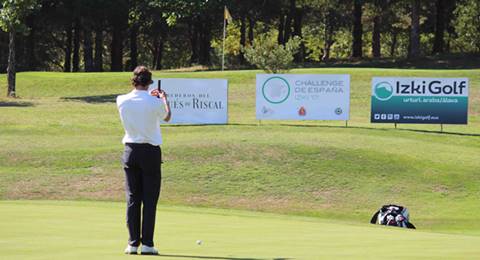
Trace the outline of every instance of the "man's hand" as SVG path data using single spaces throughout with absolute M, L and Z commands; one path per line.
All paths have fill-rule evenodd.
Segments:
M 164 100 L 165 101 L 167 100 L 167 96 L 166 92 L 162 90 L 154 89 L 151 93 L 152 96 L 155 96 Z
M 167 95 L 165 91 L 163 90 L 158 90 L 160 91 L 156 90 L 160 93 L 159 94 L 158 96 L 165 101 L 167 100 Z

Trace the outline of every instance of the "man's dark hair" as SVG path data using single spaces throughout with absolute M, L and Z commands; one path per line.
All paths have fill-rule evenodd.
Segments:
M 133 72 L 133 76 L 131 80 L 133 86 L 139 86 L 137 85 L 144 86 L 148 86 L 153 83 L 152 78 L 152 74 L 147 67 L 143 66 L 137 66 L 134 70 Z

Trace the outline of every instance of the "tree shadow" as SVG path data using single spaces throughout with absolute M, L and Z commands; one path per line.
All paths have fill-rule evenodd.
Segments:
M 220 126 L 227 126 L 230 124 L 217 124 L 209 123 L 195 124 L 191 124 L 185 123 L 187 124 L 181 123 L 176 123 L 170 124 L 164 123 L 166 124 L 162 124 L 162 127 L 170 127 L 174 128 L 179 127 L 203 127 Z
M 450 135 L 465 136 L 480 137 L 480 134 L 468 133 L 463 133 L 453 132 L 443 131 L 427 130 L 415 129 L 402 128 L 396 130 L 407 131 L 423 133 L 430 133 L 437 134 Z
M 110 94 L 108 95 L 86 96 L 76 97 L 63 97 L 60 99 L 67 101 L 77 101 L 89 103 L 115 103 L 116 101 L 117 96 L 121 94 Z
M 165 254 L 160 254 L 156 256 L 163 257 L 179 258 L 196 259 L 201 259 L 220 260 L 285 260 L 294 259 L 292 258 L 267 258 L 269 259 L 263 258 L 253 258 L 245 257 L 247 258 L 235 257 L 227 257 L 209 256 L 205 256 L 185 255 Z
M 317 125 L 305 125 L 285 124 L 278 124 L 282 126 L 297 127 L 302 127 L 325 128 L 338 128 L 345 129 L 349 128 L 354 129 L 373 130 L 378 131 L 403 131 L 414 132 L 423 133 L 436 134 L 449 135 L 466 136 L 479 137 L 480 135 L 480 134 L 470 133 L 449 132 L 447 131 L 424 130 L 420 129 L 398 128 L 379 128 L 371 127 L 353 126 L 349 125 L 346 127 L 347 126 Z
M 0 99 L 0 107 L 30 107 L 34 106 L 34 103 L 30 102 L 22 101 L 1 101 Z
M 266 126 L 280 126 L 287 127 L 310 128 L 325 128 L 348 129 L 359 129 L 363 130 L 386 131 L 402 131 L 433 134 L 463 136 L 480 137 L 480 134 L 472 133 L 451 132 L 447 131 L 424 130 L 420 129 L 399 128 L 383 128 L 377 127 L 357 126 L 347 125 L 349 126 L 333 125 L 319 125 L 297 124 L 291 124 L 285 123 L 271 124 L 263 122 L 261 124 L 241 123 L 214 124 L 202 124 L 198 125 L 192 124 L 166 124 L 162 127 L 172 127 L 172 128 L 188 126 L 202 127 L 213 126 L 255 126 L 259 127 Z

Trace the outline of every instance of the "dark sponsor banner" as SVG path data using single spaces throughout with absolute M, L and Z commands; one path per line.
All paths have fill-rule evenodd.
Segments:
M 468 120 L 468 79 L 462 78 L 373 78 L 372 83 L 371 112 L 371 123 L 404 123 L 427 124 L 467 124 Z

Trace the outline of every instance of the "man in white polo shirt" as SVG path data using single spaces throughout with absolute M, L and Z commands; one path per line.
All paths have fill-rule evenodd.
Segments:
M 161 90 L 154 90 L 149 94 L 148 89 L 149 85 L 153 83 L 151 73 L 145 66 L 139 66 L 133 71 L 132 84 L 135 89 L 129 93 L 117 97 L 117 105 L 125 133 L 122 142 L 125 146 L 125 150 L 122 159 L 126 180 L 127 218 L 127 226 L 129 233 L 129 239 L 125 254 L 137 254 L 138 248 L 142 243 L 141 254 L 157 255 L 159 251 L 154 247 L 153 238 L 157 203 L 159 198 L 161 182 L 161 150 L 162 138 L 160 127 L 160 120 L 168 122 L 171 117 L 170 108 L 167 101 L 167 94 Z M 143 202 L 143 213 L 141 211 Z

